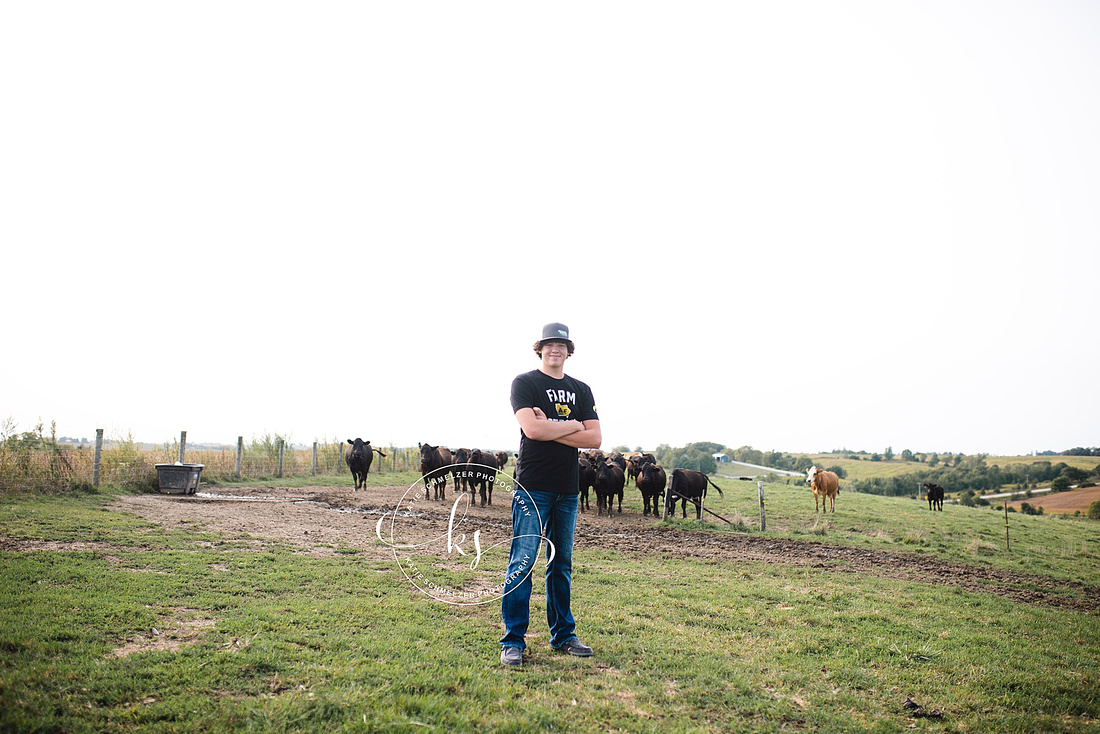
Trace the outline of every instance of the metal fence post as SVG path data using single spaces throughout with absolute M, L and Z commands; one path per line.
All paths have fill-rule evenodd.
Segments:
M 94 454 L 93 477 L 93 486 L 98 487 L 100 483 L 101 469 L 101 459 L 103 440 L 103 433 L 104 429 L 97 427 Z

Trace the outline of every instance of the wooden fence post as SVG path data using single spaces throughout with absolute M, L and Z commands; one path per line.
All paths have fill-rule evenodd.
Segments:
M 103 433 L 104 429 L 97 427 L 94 454 L 93 477 L 93 486 L 98 487 L 100 483 L 101 471 L 101 459 L 103 440 Z
M 763 481 L 758 479 L 759 507 L 760 511 L 761 531 L 766 531 L 765 502 L 764 496 Z
M 1010 552 L 1009 526 L 1008 519 L 1008 510 L 1007 505 L 1008 499 L 1007 496 L 1004 500 L 1004 511 L 1006 534 L 1006 551 Z
M 237 444 L 236 467 L 235 466 L 236 478 L 239 480 L 241 476 L 243 445 L 243 436 L 239 436 Z
M 312 447 L 312 474 L 315 475 L 317 474 L 318 455 L 318 443 L 314 440 Z
M 179 456 L 178 463 L 185 463 L 186 434 L 186 431 L 181 431 L 180 437 Z
M 279 441 L 278 457 L 279 461 L 278 468 L 278 478 L 283 478 L 284 462 L 284 452 L 285 442 L 282 438 Z

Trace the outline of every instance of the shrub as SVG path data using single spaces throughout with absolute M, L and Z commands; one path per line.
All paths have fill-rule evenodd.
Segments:
M 1100 520 L 1100 500 L 1091 503 L 1088 508 L 1087 515 L 1089 519 Z

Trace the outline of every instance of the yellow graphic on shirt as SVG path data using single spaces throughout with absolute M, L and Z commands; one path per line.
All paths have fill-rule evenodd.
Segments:
M 568 420 L 571 414 L 571 410 L 568 405 L 564 405 L 560 403 L 555 404 L 557 414 L 560 418 L 564 420 Z

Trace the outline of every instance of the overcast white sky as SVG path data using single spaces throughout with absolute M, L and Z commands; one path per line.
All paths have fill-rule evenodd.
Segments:
M 568 323 L 578 347 L 566 370 L 594 387 L 607 447 L 710 442 L 794 452 L 850 449 L 1014 454 L 1100 444 L 1100 286 L 1100 4 L 1091 1 L 801 2 L 386 2 L 26 2 L 0 6 L 0 194 L 4 319 L 0 414 L 24 430 L 55 419 L 59 436 L 131 436 L 146 441 L 231 442 L 277 432 L 301 443 L 361 436 L 379 445 L 425 442 L 512 450 L 519 442 L 507 395 L 513 375 L 538 366 L 530 345 L 549 320 Z

